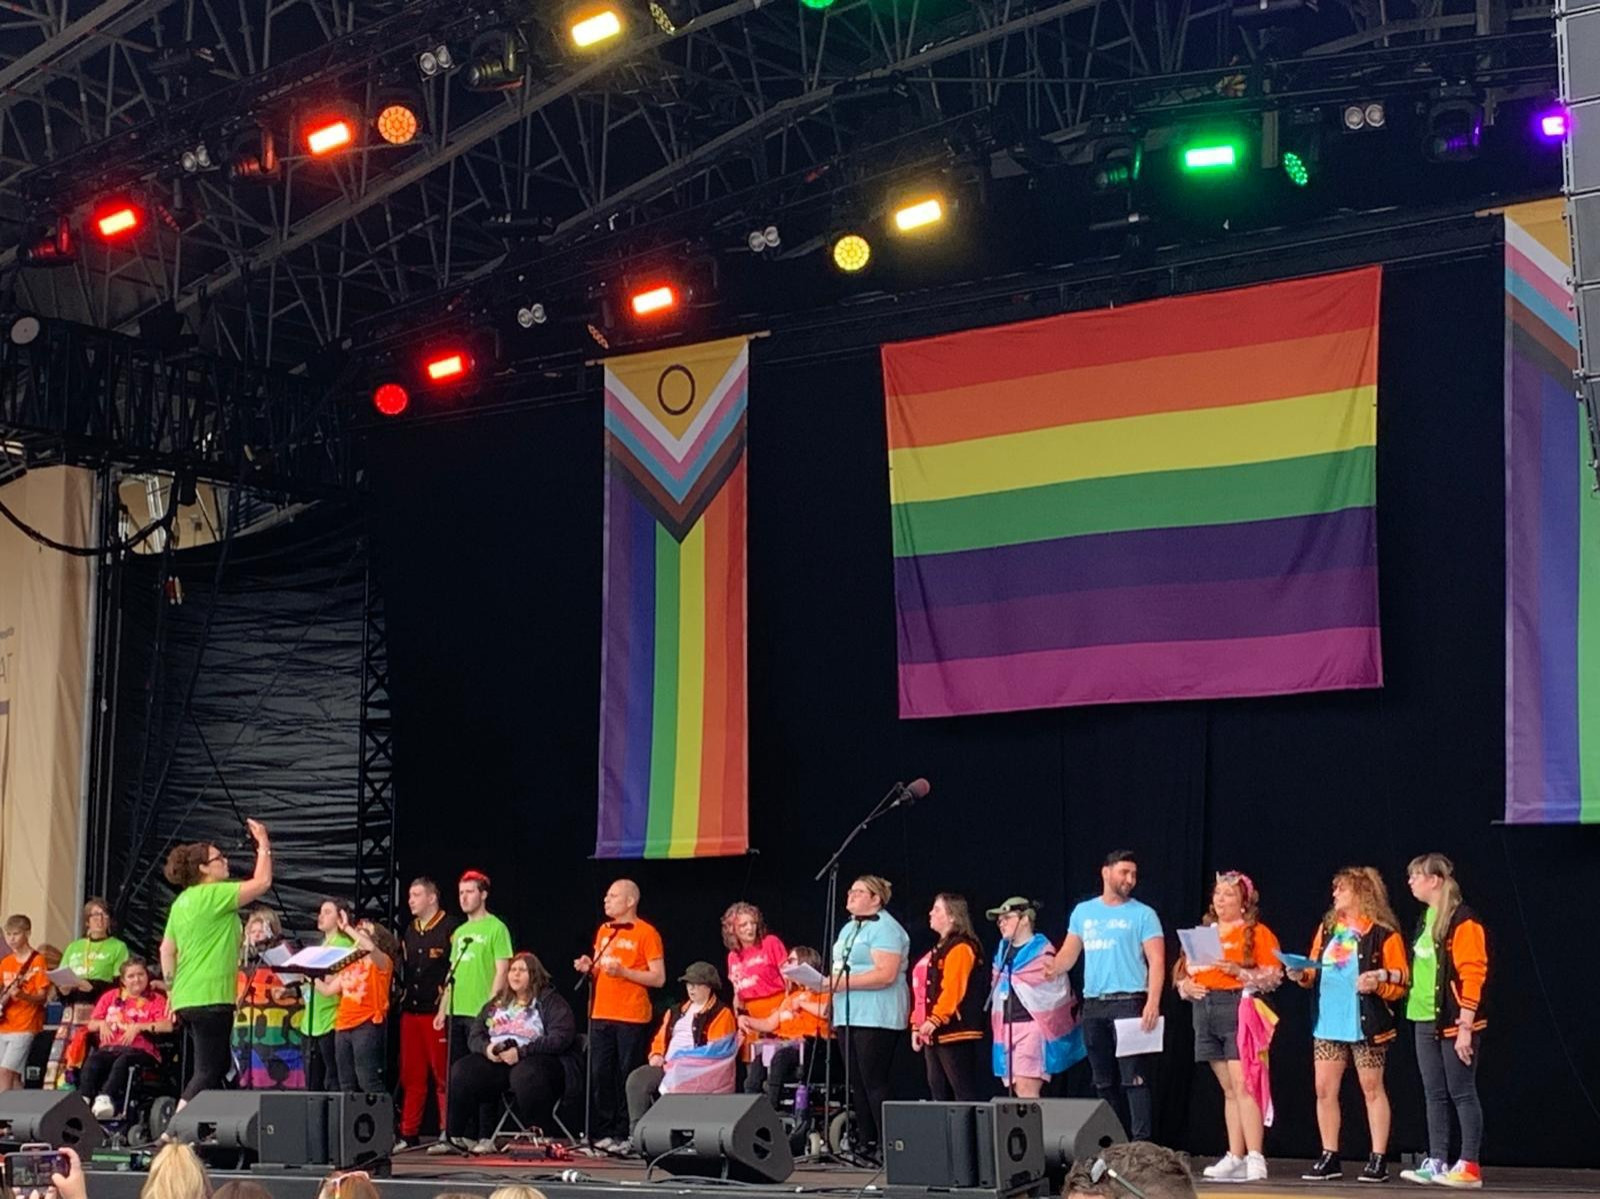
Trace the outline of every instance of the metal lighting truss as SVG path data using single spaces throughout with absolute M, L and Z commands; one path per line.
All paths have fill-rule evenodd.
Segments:
M 336 355 L 374 317 L 444 305 L 466 284 L 540 269 L 534 253 L 603 244 L 621 258 L 630 232 L 714 204 L 720 222 L 763 216 L 773 189 L 884 144 L 906 146 L 973 121 L 990 139 L 1062 141 L 1105 116 L 1265 95 L 1279 82 L 1308 95 L 1340 94 L 1334 66 L 1364 55 L 1361 79 L 1382 81 L 1385 55 L 1404 57 L 1404 70 L 1430 69 L 1434 49 L 1455 49 L 1455 75 L 1529 67 L 1518 31 L 1543 32 L 1550 5 L 1507 0 L 1150 0 L 842 0 L 819 12 L 789 0 L 619 0 L 629 26 L 616 45 L 585 56 L 567 47 L 564 4 L 507 0 L 10 0 L 0 8 L 0 212 L 23 242 L 63 212 L 82 218 L 97 196 L 126 191 L 146 205 L 150 227 L 124 247 L 83 240 L 71 266 L 21 266 L 14 247 L 0 257 L 17 308 L 108 328 L 134 331 L 143 317 L 179 314 L 208 349 L 257 363 L 292 365 Z M 330 161 L 309 160 L 293 142 L 297 120 L 316 105 L 345 100 L 368 114 L 380 88 L 413 87 L 424 125 L 412 144 L 390 147 L 369 131 L 358 149 Z M 442 42 L 459 63 L 495 48 L 514 38 L 523 85 L 507 92 L 468 91 L 456 71 L 422 78 L 416 56 Z M 272 129 L 283 166 L 269 183 L 179 167 L 183 151 L 205 143 L 215 164 L 255 128 Z
M 389 680 L 390 668 L 382 593 L 371 558 L 373 550 L 369 540 L 366 564 L 360 730 L 360 753 L 357 807 L 356 884 L 354 900 L 358 913 L 394 927 L 399 898 L 395 837 L 394 734 Z

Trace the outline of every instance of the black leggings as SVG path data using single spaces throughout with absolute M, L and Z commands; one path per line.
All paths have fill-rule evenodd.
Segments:
M 939 1101 L 981 1102 L 990 1097 L 991 1086 L 987 1084 L 982 1068 L 985 1046 L 982 1037 L 941 1044 L 926 1044 L 923 1048 L 927 1078 L 932 1100 Z
M 851 1087 L 851 1100 L 856 1121 L 864 1146 L 876 1146 L 879 1142 L 882 1106 L 889 1096 L 894 1050 L 904 1035 L 900 1029 L 861 1027 L 849 1027 L 849 1040 Z
M 181 1097 L 187 1103 L 202 1091 L 222 1088 L 231 1064 L 231 1035 L 235 1018 L 235 1008 L 232 1004 L 198 1006 L 180 1010 L 176 1015 L 182 1027 L 190 1074 Z
M 565 1089 L 565 1068 L 559 1056 L 532 1052 L 512 1066 L 489 1060 L 483 1053 L 470 1053 L 456 1061 L 449 1071 L 448 1131 L 451 1136 L 484 1140 L 491 1135 L 500 1117 L 500 1099 L 509 1089 L 514 1095 L 518 1115 L 524 1124 L 537 1126 L 547 1131 L 554 1127 L 551 1116 Z
M 83 1095 L 93 1097 L 103 1094 L 111 1098 L 117 1110 L 121 1112 L 126 1095 L 130 1072 L 157 1064 L 157 1059 L 141 1049 L 130 1047 L 96 1048 L 89 1054 L 80 1072 L 78 1088 Z

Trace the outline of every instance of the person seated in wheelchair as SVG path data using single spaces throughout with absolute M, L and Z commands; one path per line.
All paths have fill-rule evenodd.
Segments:
M 766 1017 L 743 1015 L 739 1017 L 739 1028 L 744 1034 L 760 1036 L 753 1046 L 754 1055 L 746 1074 L 744 1090 L 748 1093 L 764 1093 L 775 1110 L 780 1108 L 785 1086 L 799 1079 L 801 1067 L 816 1044 L 831 1035 L 828 1018 L 831 996 L 826 992 L 806 990 L 787 976 L 792 967 L 808 966 L 820 975 L 823 969 L 821 954 L 811 946 L 796 946 L 789 952 L 784 968 L 788 988 L 777 1009 Z
M 92 1111 L 97 1119 L 106 1120 L 118 1117 L 120 1104 L 128 1093 L 130 1072 L 160 1065 L 161 1054 L 151 1035 L 171 1033 L 174 1028 L 166 994 L 151 988 L 148 967 L 142 958 L 134 956 L 121 963 L 117 987 L 103 994 L 95 1007 L 88 1026 L 98 1042 L 85 1061 L 79 1077 L 79 1092 L 91 1098 Z

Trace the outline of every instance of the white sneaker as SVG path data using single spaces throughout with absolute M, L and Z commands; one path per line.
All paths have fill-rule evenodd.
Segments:
M 425 1152 L 429 1155 L 436 1156 L 459 1152 L 464 1146 L 454 1143 L 450 1138 L 442 1137 L 428 1147 Z
M 98 1120 L 106 1120 L 112 1118 L 115 1114 L 114 1102 L 109 1095 L 102 1094 L 95 1097 L 91 1106 L 92 1115 Z
M 1266 1181 L 1269 1177 L 1267 1161 L 1262 1153 L 1256 1152 L 1250 1152 L 1245 1159 L 1246 1174 L 1245 1181 L 1250 1182 Z
M 1202 1172 L 1204 1180 L 1215 1181 L 1244 1181 L 1246 1177 L 1246 1159 L 1227 1153 L 1211 1166 L 1206 1166 Z
M 605 1137 L 593 1143 L 594 1148 L 603 1152 L 609 1152 L 615 1148 L 618 1142 L 613 1137 Z
M 496 1146 L 494 1140 L 490 1138 L 485 1138 L 478 1141 L 470 1147 L 469 1152 L 473 1155 L 479 1156 L 490 1155 L 496 1152 Z

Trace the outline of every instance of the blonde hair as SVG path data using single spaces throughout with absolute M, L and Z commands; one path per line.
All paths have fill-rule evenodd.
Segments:
M 1355 893 L 1360 914 L 1393 931 L 1399 931 L 1399 922 L 1393 911 L 1385 884 L 1379 871 L 1372 867 L 1347 867 L 1335 873 L 1332 884 L 1336 886 L 1342 881 L 1348 884 Z M 1336 919 L 1336 913 L 1330 908 L 1324 919 L 1325 924 L 1331 928 Z
M 140 1199 L 212 1199 L 213 1186 L 203 1164 L 191 1146 L 183 1142 L 172 1142 L 160 1149 L 152 1160 L 148 1174 L 140 1190 Z
M 379 1199 L 379 1193 L 376 1186 L 368 1175 L 363 1171 L 337 1171 L 325 1179 L 319 1191 L 318 1199 Z
M 490 1193 L 489 1199 L 546 1199 L 544 1192 L 537 1188 L 526 1184 L 509 1184 L 498 1188 Z
M 1454 875 L 1454 866 L 1452 860 L 1440 853 L 1432 852 L 1415 857 L 1408 865 L 1408 874 L 1420 873 L 1441 879 L 1443 883 L 1440 900 L 1435 913 L 1432 935 L 1435 945 L 1442 945 L 1452 919 L 1463 900 L 1460 886 Z
M 258 923 L 264 925 L 271 940 L 281 940 L 283 936 L 281 919 L 277 911 L 266 905 L 258 904 L 247 909 L 244 914 L 244 927 L 247 931 L 252 924 Z
M 887 906 L 892 896 L 892 887 L 889 881 L 878 875 L 862 875 L 855 880 L 878 898 L 882 906 Z

